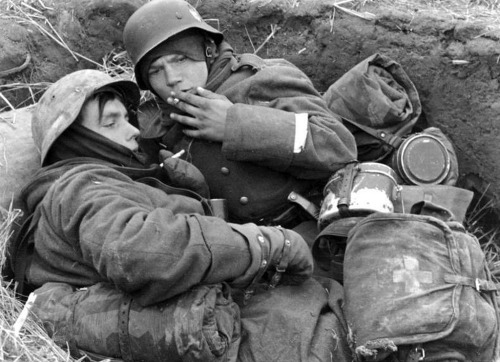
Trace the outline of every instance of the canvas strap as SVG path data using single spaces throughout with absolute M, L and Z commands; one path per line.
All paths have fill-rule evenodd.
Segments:
M 129 323 L 130 307 L 133 299 L 129 296 L 124 296 L 122 301 L 120 305 L 118 318 L 119 336 L 119 344 L 122 358 L 124 362 L 134 362 L 131 351 L 131 348 L 129 332 Z
M 337 206 L 339 213 L 343 217 L 349 217 L 350 215 L 349 208 L 351 200 L 351 193 L 353 185 L 354 179 L 358 171 L 357 163 L 350 163 L 345 166 L 342 180 L 339 192 L 339 198 Z
M 403 138 L 397 135 L 391 133 L 384 130 L 378 130 L 373 128 L 356 122 L 346 118 L 342 116 L 342 120 L 343 120 L 352 125 L 360 129 L 366 133 L 379 140 L 387 144 L 396 149 L 400 146 L 403 141 Z
M 293 190 L 288 196 L 288 201 L 289 201 L 298 205 L 309 214 L 312 218 L 316 220 L 318 219 L 319 211 L 318 207 L 315 204 Z
M 276 266 L 276 271 L 274 275 L 273 275 L 269 284 L 269 288 L 275 288 L 281 279 L 282 275 L 286 270 L 290 261 L 291 257 L 291 240 L 288 238 L 286 229 L 279 227 L 279 228 L 283 234 L 284 238 L 284 243 L 281 255 L 280 260 Z
M 500 290 L 500 285 L 492 281 L 476 278 L 471 278 L 458 275 L 446 274 L 444 277 L 444 281 L 451 284 L 456 284 L 473 287 L 475 289 L 479 292 L 492 292 Z

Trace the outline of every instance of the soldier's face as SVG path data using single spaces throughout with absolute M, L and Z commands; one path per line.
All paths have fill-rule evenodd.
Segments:
M 127 109 L 119 99 L 115 98 L 105 103 L 101 115 L 99 115 L 99 101 L 95 99 L 90 100 L 85 103 L 80 114 L 80 121 L 83 126 L 107 138 L 116 143 L 126 147 L 134 152 L 138 150 L 138 145 L 137 138 L 139 135 L 139 130 L 129 123 L 129 117 Z
M 148 71 L 149 82 L 154 91 L 165 101 L 169 98 L 172 92 L 188 92 L 199 87 L 205 87 L 208 77 L 208 69 L 205 61 L 196 61 L 181 54 L 169 54 L 161 57 L 152 62 Z

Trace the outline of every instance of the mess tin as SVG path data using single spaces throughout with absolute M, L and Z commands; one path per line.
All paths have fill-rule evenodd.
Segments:
M 450 156 L 444 144 L 437 138 L 429 134 L 418 133 L 410 136 L 406 139 L 403 142 L 392 156 L 390 163 L 392 167 L 406 184 L 413 185 L 421 185 L 440 184 L 447 176 L 450 171 L 451 163 Z
M 318 220 L 320 231 L 334 220 L 345 217 L 365 216 L 375 212 L 382 212 L 386 213 L 394 211 L 394 202 L 400 202 L 398 191 L 399 189 L 397 175 L 391 167 L 380 163 L 370 162 L 364 163 L 353 163 L 338 171 L 333 175 L 325 186 L 323 193 L 324 198 L 322 202 Z

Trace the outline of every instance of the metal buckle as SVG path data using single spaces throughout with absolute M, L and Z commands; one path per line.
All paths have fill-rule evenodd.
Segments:
M 418 360 L 418 361 L 422 361 L 425 360 L 425 350 L 421 347 L 416 347 L 415 349 L 415 353 L 420 354 L 420 356 Z
M 481 283 L 478 277 L 477 279 L 476 277 L 475 282 L 475 287 L 478 292 L 481 292 Z

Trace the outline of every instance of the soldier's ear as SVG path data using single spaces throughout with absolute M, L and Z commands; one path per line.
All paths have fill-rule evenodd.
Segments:
M 214 40 L 210 37 L 206 36 L 205 39 L 204 43 L 205 51 L 205 55 L 209 63 L 212 64 L 219 54 L 218 52 L 218 48 Z

